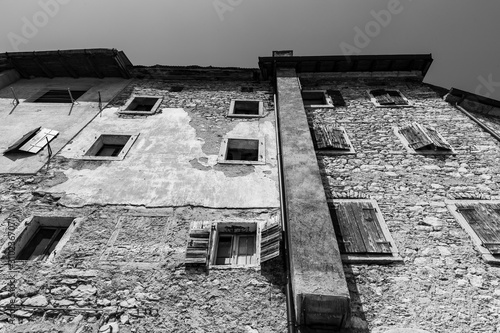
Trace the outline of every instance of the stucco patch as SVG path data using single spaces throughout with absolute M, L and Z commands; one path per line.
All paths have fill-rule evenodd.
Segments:
M 212 168 L 208 166 L 205 166 L 198 161 L 202 159 L 193 159 L 189 161 L 192 167 L 196 169 L 204 171 L 211 170 Z M 205 160 L 206 160 L 208 161 L 209 160 L 205 158 Z
M 228 165 L 218 164 L 214 166 L 214 170 L 218 171 L 222 171 L 226 177 L 242 177 L 250 174 L 255 172 L 255 166 L 253 165 Z

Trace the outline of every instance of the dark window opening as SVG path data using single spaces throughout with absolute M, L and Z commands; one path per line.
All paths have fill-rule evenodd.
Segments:
M 33 102 L 38 103 L 73 103 L 71 97 L 75 100 L 81 97 L 87 90 L 71 90 L 71 96 L 67 90 L 49 90 Z
M 131 111 L 151 111 L 154 106 L 158 101 L 159 98 L 149 97 L 135 97 L 134 99 L 129 105 L 126 109 L 126 110 Z
M 35 234 L 20 252 L 16 259 L 19 260 L 42 260 L 46 258 L 50 255 L 57 245 L 66 231 L 68 227 L 40 227 Z
M 234 104 L 234 109 L 233 114 L 238 114 L 259 115 L 259 101 L 235 101 Z
M 172 86 L 169 91 L 172 92 L 180 92 L 185 88 L 182 86 Z
M 104 144 L 101 148 L 96 154 L 96 156 L 118 156 L 122 149 L 123 149 L 124 145 L 108 145 Z
M 245 86 L 241 87 L 241 92 L 252 92 L 254 91 L 253 87 L 243 87 Z
M 324 92 L 320 91 L 303 91 L 302 93 L 302 97 L 304 105 L 308 106 L 315 105 L 326 105 L 327 103 Z
M 123 149 L 130 139 L 132 135 L 101 135 L 94 144 L 90 148 L 85 155 L 88 156 L 99 156 L 116 157 L 121 153 Z
M 259 140 L 237 139 L 228 139 L 227 148 L 227 152 L 226 159 L 229 160 L 254 161 L 258 161 L 258 156 Z
M 256 240 L 255 233 L 250 234 L 223 234 L 219 235 L 219 239 L 217 247 L 216 265 L 250 265 L 256 263 L 256 246 L 255 242 Z

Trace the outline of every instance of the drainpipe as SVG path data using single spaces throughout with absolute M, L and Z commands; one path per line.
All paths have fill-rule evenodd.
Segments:
M 462 97 L 462 99 L 454 104 L 455 108 L 456 108 L 467 116 L 476 123 L 483 129 L 491 135 L 498 141 L 500 141 L 500 136 L 492 129 L 485 124 L 483 123 L 469 112 L 459 105 L 465 98 L 466 97 Z
M 285 205 L 284 194 L 284 183 L 282 167 L 280 131 L 276 93 L 274 96 L 274 105 L 276 129 L 276 138 L 277 160 L 278 168 L 279 188 L 281 216 L 281 221 L 284 228 L 284 236 L 285 258 L 286 274 L 287 278 L 286 293 L 287 317 L 287 327 L 288 333 L 296 333 L 296 324 L 291 281 L 290 262 L 288 249 L 289 247 L 287 233 L 287 222 Z

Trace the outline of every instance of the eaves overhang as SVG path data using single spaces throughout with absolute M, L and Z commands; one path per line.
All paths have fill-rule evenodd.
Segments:
M 347 72 L 395 72 L 399 71 L 414 72 L 416 71 L 421 73 L 422 77 L 426 74 L 433 60 L 431 54 L 418 54 L 412 55 L 410 54 L 404 55 L 354 55 L 346 56 L 342 55 L 322 56 L 287 56 L 265 57 L 259 57 L 259 66 L 263 80 L 274 79 L 276 68 L 294 68 L 298 74 L 303 73 Z
M 119 51 L 115 49 L 100 49 L 57 50 L 57 51 L 14 52 L 8 52 L 0 54 L 0 72 L 12 69 L 16 70 L 22 78 L 28 79 L 38 77 L 46 77 L 50 78 L 59 77 L 71 77 L 75 78 L 86 77 L 96 77 L 100 78 L 111 77 L 131 78 L 129 70 L 132 64 L 123 51 Z

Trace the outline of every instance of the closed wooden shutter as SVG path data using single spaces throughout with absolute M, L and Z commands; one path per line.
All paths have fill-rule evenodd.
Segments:
M 403 127 L 399 130 L 401 134 L 405 137 L 408 142 L 408 146 L 416 150 L 424 148 L 429 146 L 433 144 L 433 142 L 424 131 L 417 123 L 413 123 L 413 124 Z
M 211 235 L 212 229 L 210 223 L 198 221 L 196 221 L 191 223 L 191 224 L 186 252 L 185 262 L 186 266 L 207 266 L 209 262 L 211 241 Z
M 378 104 L 383 105 L 390 105 L 394 104 L 394 101 L 392 99 L 384 89 L 376 89 L 378 90 L 374 90 L 370 91 L 370 92 L 375 99 Z
M 458 212 L 462 215 L 470 226 L 481 240 L 483 246 L 489 250 L 493 254 L 500 254 L 500 205 L 496 204 L 479 204 L 475 205 L 465 204 L 456 204 Z
M 345 106 L 346 104 L 344 99 L 340 91 L 338 90 L 327 90 L 327 94 L 331 97 L 334 106 Z
M 330 125 L 317 125 L 314 129 L 314 133 L 317 146 L 317 149 L 331 149 L 346 150 L 350 150 L 350 147 L 344 136 L 344 129 Z
M 342 253 L 391 253 L 390 243 L 385 237 L 382 231 L 375 209 L 370 202 L 338 202 L 334 204 L 334 211 L 332 215 L 335 229 L 339 243 L 339 247 Z
M 282 230 L 280 224 L 277 222 L 269 222 L 262 228 L 261 233 L 260 260 L 261 263 L 277 257 L 279 256 L 280 252 L 280 242 L 282 235 Z
M 453 150 L 452 149 L 451 145 L 442 138 L 441 137 L 436 130 L 430 127 L 425 127 L 425 131 L 426 130 L 428 135 L 431 139 L 436 149 L 451 150 Z

